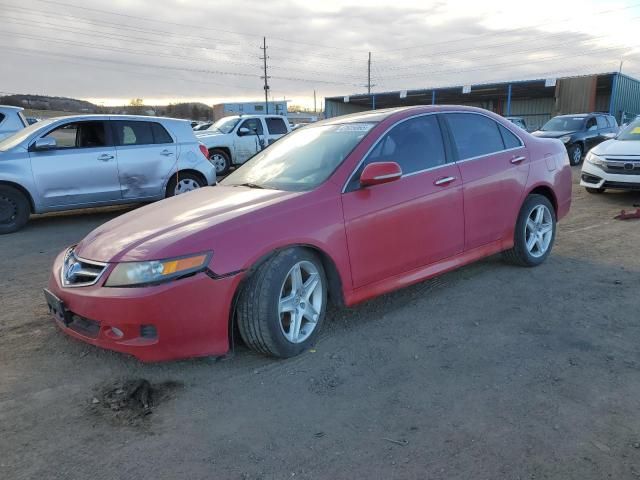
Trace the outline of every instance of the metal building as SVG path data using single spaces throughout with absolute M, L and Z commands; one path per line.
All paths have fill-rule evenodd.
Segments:
M 401 106 L 440 104 L 455 104 L 481 107 L 505 116 L 517 116 L 525 119 L 530 129 L 537 129 L 553 116 L 561 114 L 584 113 L 598 111 L 613 114 L 621 124 L 640 114 L 640 81 L 618 72 L 559 78 L 553 78 L 485 84 L 409 90 L 325 98 L 325 118 L 367 110 Z
M 287 100 L 282 101 L 269 101 L 267 105 L 268 107 L 268 113 L 265 109 L 265 101 L 226 103 L 213 105 L 214 121 L 226 116 L 245 114 L 263 114 L 267 113 L 271 114 L 287 116 Z

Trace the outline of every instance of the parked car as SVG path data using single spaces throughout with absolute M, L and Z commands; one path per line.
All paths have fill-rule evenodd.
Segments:
M 197 125 L 193 127 L 193 129 L 195 132 L 199 131 L 203 131 L 208 129 L 213 123 L 214 122 L 205 122 L 207 123 L 202 123 Z
M 366 112 L 329 119 L 292 132 L 254 157 L 212 189 L 204 189 L 129 212 L 99 227 L 56 257 L 45 295 L 51 310 L 63 331 L 90 344 L 134 355 L 145 362 L 227 353 L 235 326 L 246 344 L 260 353 L 286 358 L 301 353 L 316 341 L 324 321 L 328 302 L 350 306 L 502 251 L 508 260 L 523 266 L 538 266 L 550 255 L 556 232 L 556 221 L 567 215 L 571 200 L 571 171 L 565 149 L 557 140 L 537 139 L 492 112 L 470 107 L 422 106 Z
M 0 140 L 10 136 L 29 125 L 23 113 L 24 108 L 18 107 L 0 105 Z
M 26 224 L 30 214 L 125 203 L 153 201 L 216 183 L 215 169 L 208 160 L 208 151 L 196 139 L 187 121 L 150 117 L 94 115 L 81 115 L 43 120 L 0 142 L 0 233 L 14 232 Z
M 515 125 L 526 131 L 528 131 L 525 119 L 521 117 L 507 116 L 506 119 Z
M 594 147 L 587 155 L 581 171 L 581 184 L 590 193 L 603 193 L 607 189 L 617 189 L 640 190 L 640 118 L 636 120 L 622 130 L 616 138 L 608 140 Z
M 597 113 L 556 116 L 548 121 L 540 130 L 533 132 L 533 135 L 544 138 L 559 138 L 564 144 L 567 149 L 571 165 L 579 165 L 585 153 L 598 144 L 617 135 L 619 128 L 616 119 L 610 115 Z
M 243 115 L 225 117 L 217 121 L 206 130 L 196 133 L 197 138 L 206 146 L 210 154 L 210 160 L 215 165 L 218 176 L 227 174 L 232 165 L 241 165 L 258 152 L 279 138 L 290 132 L 289 124 L 284 117 L 275 115 Z

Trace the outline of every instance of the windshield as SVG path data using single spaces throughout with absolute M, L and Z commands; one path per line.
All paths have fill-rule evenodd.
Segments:
M 216 130 L 222 133 L 227 134 L 231 132 L 240 120 L 240 117 L 226 117 L 228 118 L 223 118 L 217 121 L 206 130 Z
M 325 181 L 376 123 L 349 123 L 334 125 L 310 126 L 298 130 L 283 137 L 264 151 L 259 153 L 237 170 L 222 181 L 222 185 L 238 185 L 247 184 L 257 187 L 291 191 L 304 191 L 313 189 Z
M 640 140 L 640 119 L 631 122 L 627 127 L 625 127 L 617 137 L 617 140 L 621 140 L 626 141 Z
M 543 131 L 577 131 L 582 130 L 584 124 L 585 118 L 583 117 L 555 117 L 548 121 L 541 129 Z
M 12 135 L 6 138 L 2 141 L 0 141 L 0 151 L 6 151 L 16 146 L 21 143 L 33 133 L 42 128 L 52 123 L 57 119 L 51 119 L 49 120 L 43 120 L 39 122 L 33 124 L 23 129 L 18 131 Z

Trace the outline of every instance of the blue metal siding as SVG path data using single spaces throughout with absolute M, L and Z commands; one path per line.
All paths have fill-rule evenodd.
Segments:
M 623 116 L 629 117 L 640 114 L 640 81 L 622 74 L 616 73 L 614 77 L 610 106 L 610 113 L 615 116 L 619 123 L 623 121 Z

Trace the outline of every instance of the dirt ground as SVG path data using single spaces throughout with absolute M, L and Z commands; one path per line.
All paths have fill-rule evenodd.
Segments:
M 62 335 L 50 318 L 42 294 L 55 254 L 122 210 L 118 209 L 39 217 L 18 233 L 1 237 L 0 293 L 0 479 L 270 479 L 313 478 L 424 479 L 640 479 L 640 220 L 617 221 L 613 215 L 640 202 L 640 193 L 609 193 L 596 197 L 575 186 L 572 214 L 561 224 L 553 254 L 542 267 L 526 269 L 505 265 L 498 256 L 348 310 L 332 310 L 317 348 L 287 362 L 267 359 L 239 346 L 234 357 L 225 360 L 207 359 L 147 365 L 125 356 L 96 349 Z

